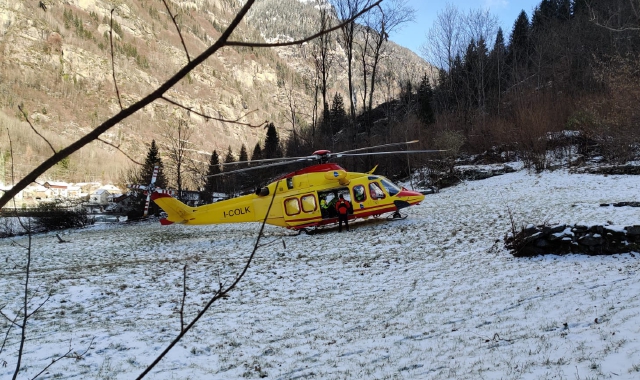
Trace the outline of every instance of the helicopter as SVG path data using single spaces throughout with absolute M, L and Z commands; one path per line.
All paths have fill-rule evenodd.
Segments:
M 299 162 L 315 160 L 319 163 L 294 171 L 275 179 L 267 185 L 256 189 L 254 193 L 196 207 L 188 206 L 166 193 L 154 192 L 150 198 L 168 215 L 160 221 L 164 226 L 175 223 L 193 225 L 256 222 L 264 222 L 268 224 L 311 233 L 309 229 L 337 223 L 339 218 L 333 206 L 341 195 L 352 204 L 353 210 L 348 216 L 348 220 L 357 219 L 377 218 L 384 214 L 391 214 L 387 219 L 405 219 L 399 211 L 407 207 L 420 204 L 425 196 L 421 193 L 398 186 L 384 176 L 374 174 L 376 167 L 366 173 L 350 172 L 337 164 L 328 161 L 332 158 L 377 155 L 443 152 L 439 150 L 413 150 L 382 152 L 354 153 L 363 150 L 391 146 L 400 144 L 387 144 L 374 147 L 362 148 L 333 154 L 327 150 L 317 150 L 309 156 L 260 160 L 251 162 L 266 162 L 266 165 L 241 169 L 215 175 L 220 175 Z M 410 144 L 418 141 L 409 141 L 401 144 Z M 329 207 L 320 207 L 325 203 Z

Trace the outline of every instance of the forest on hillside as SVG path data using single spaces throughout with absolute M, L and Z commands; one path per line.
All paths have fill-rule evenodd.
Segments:
M 569 155 L 569 165 L 581 165 L 594 159 L 602 163 L 622 164 L 637 158 L 640 118 L 640 0 L 615 0 L 604 2 L 584 0 L 542 0 L 530 16 L 523 10 L 509 31 L 503 31 L 489 12 L 477 10 L 465 14 L 451 4 L 441 12 L 428 34 L 424 53 L 439 69 L 435 78 L 426 71 L 419 80 L 401 79 L 399 95 L 376 107 L 368 105 L 375 87 L 354 90 L 351 99 L 339 93 L 329 93 L 323 85 L 323 61 L 316 64 L 316 116 L 305 122 L 296 121 L 295 106 L 289 119 L 291 134 L 281 141 L 271 124 L 267 141 L 256 144 L 252 155 L 243 145 L 240 157 L 254 161 L 266 158 L 307 156 L 317 149 L 327 149 L 336 152 L 419 139 L 410 149 L 444 149 L 446 153 L 348 158 L 337 159 L 338 163 L 353 171 L 367 171 L 378 164 L 378 171 L 394 178 L 405 176 L 413 169 L 427 166 L 431 172 L 451 172 L 456 162 L 501 162 L 518 157 L 533 171 L 547 170 L 555 163 L 557 155 Z M 360 42 L 352 46 L 354 73 L 350 80 L 373 84 L 381 85 L 385 80 L 371 74 L 376 58 L 372 48 L 375 44 L 366 45 L 361 41 L 376 41 L 385 27 L 376 14 L 356 24 L 354 33 Z M 204 187 L 209 191 L 235 192 L 256 186 L 281 172 L 298 169 L 295 165 L 250 175 L 242 174 L 210 178 Z M 230 149 L 226 152 L 214 152 L 209 167 L 209 175 L 247 166 L 219 166 L 234 161 L 236 156 Z M 344 30 L 315 42 L 316 56 L 322 57 L 322 46 L 339 43 L 346 51 L 345 35 Z M 385 11 L 406 11 L 401 1 L 395 1 Z M 412 19 L 409 13 L 394 22 L 402 23 Z M 333 1 L 335 10 L 350 1 Z
M 451 168 L 456 159 L 467 157 L 492 162 L 518 157 L 532 170 L 543 171 L 554 163 L 554 155 L 571 155 L 570 165 L 580 165 L 593 158 L 604 163 L 621 164 L 637 158 L 640 120 L 640 0 L 615 0 L 603 2 L 584 0 L 542 0 L 530 16 L 522 10 L 510 31 L 503 31 L 487 11 L 470 11 L 467 15 L 451 4 L 441 12 L 428 34 L 424 52 L 439 69 L 435 80 L 426 73 L 419 81 L 403 80 L 400 95 L 378 107 L 354 109 L 341 94 L 335 93 L 319 104 L 320 112 L 317 120 L 296 129 L 293 122 L 293 133 L 282 142 L 282 154 L 290 157 L 305 156 L 317 149 L 329 149 L 335 152 L 416 139 L 420 140 L 420 148 L 448 150 L 444 155 L 421 155 L 408 161 L 406 157 L 342 159 L 342 163 L 351 170 L 368 170 L 379 163 L 379 171 L 400 176 L 408 174 L 409 168 L 430 165 L 443 169 Z M 368 79 L 353 76 L 353 88 L 361 88 Z M 353 47 L 354 56 L 362 55 L 362 44 Z M 359 33 L 368 32 L 376 33 L 375 29 L 362 27 Z M 339 34 L 338 41 L 344 45 L 344 38 Z M 371 56 L 360 69 L 371 62 Z
M 287 155 L 296 156 L 321 148 L 339 151 L 393 142 L 419 139 L 422 148 L 447 149 L 450 160 L 463 154 L 490 156 L 495 160 L 505 159 L 503 151 L 515 154 L 534 170 L 545 170 L 551 163 L 550 153 L 568 144 L 577 148 L 575 165 L 582 163 L 579 158 L 592 157 L 611 163 L 624 163 L 637 157 L 640 115 L 640 0 L 591 1 L 587 0 L 542 0 L 531 16 L 522 11 L 510 31 L 503 31 L 489 14 L 480 11 L 464 14 L 453 5 L 440 12 L 425 44 L 425 54 L 440 68 L 435 82 L 425 74 L 420 82 L 404 81 L 400 96 L 378 107 L 353 114 L 341 95 L 335 95 L 324 110 L 318 123 L 292 134 L 285 143 Z M 407 173 L 407 161 L 405 157 L 377 162 L 367 159 L 345 161 L 351 170 L 368 170 L 378 162 L 382 170 Z M 416 166 L 432 160 L 433 156 L 414 158 Z
M 396 179 L 419 167 L 434 168 L 438 171 L 451 171 L 461 157 L 478 162 L 499 161 L 517 157 L 535 171 L 546 170 L 553 162 L 552 152 L 569 152 L 571 165 L 578 165 L 594 157 L 608 163 L 623 163 L 637 158 L 640 90 L 640 0 L 542 0 L 530 15 L 523 11 L 508 30 L 500 30 L 494 17 L 483 11 L 463 12 L 451 5 L 440 12 L 425 41 L 424 55 L 439 69 L 436 74 L 390 76 L 381 63 L 390 60 L 388 34 L 413 19 L 412 11 L 404 0 L 387 0 L 334 31 L 300 45 L 314 70 L 314 77 L 305 82 L 305 89 L 312 99 L 303 99 L 293 90 L 297 77 L 276 67 L 278 102 L 285 106 L 263 131 L 271 133 L 253 147 L 243 145 L 238 153 L 225 144 L 212 152 L 208 163 L 189 156 L 195 149 L 179 145 L 195 136 L 189 124 L 177 123 L 172 135 L 158 151 L 166 165 L 168 186 L 177 189 L 220 189 L 230 192 L 242 191 L 268 179 L 270 175 L 244 175 L 211 181 L 207 174 L 229 170 L 220 162 L 252 160 L 263 158 L 306 156 L 319 148 L 336 152 L 405 141 L 420 140 L 411 149 L 445 149 L 445 154 L 388 157 L 339 159 L 338 163 L 353 171 L 366 171 L 379 164 L 378 171 Z M 318 5 L 315 23 L 317 30 L 326 30 L 351 17 L 372 2 L 361 0 L 330 0 L 331 7 Z M 348 93 L 332 92 L 335 71 L 343 72 Z M 143 170 L 128 174 L 121 181 L 147 183 L 150 179 L 141 178 Z M 238 46 L 238 51 L 255 52 L 262 50 Z M 385 99 L 377 106 L 376 97 Z M 190 138 L 179 137 L 184 131 Z

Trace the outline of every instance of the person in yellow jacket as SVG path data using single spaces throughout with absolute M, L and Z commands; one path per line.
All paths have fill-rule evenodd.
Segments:
M 326 201 L 325 199 L 321 199 L 320 204 L 320 206 L 322 218 L 327 218 L 329 215 L 329 206 Z
M 349 201 L 345 200 L 343 194 L 339 194 L 339 199 L 335 206 L 338 215 L 339 225 L 339 233 L 342 229 L 342 223 L 344 222 L 347 231 L 349 231 L 348 220 L 348 216 L 350 208 L 351 210 L 351 205 Z

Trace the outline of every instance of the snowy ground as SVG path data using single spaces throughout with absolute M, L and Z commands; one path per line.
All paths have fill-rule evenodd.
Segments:
M 599 207 L 600 203 L 637 201 L 640 177 L 626 176 L 567 175 L 564 171 L 534 175 L 522 171 L 490 179 L 467 183 L 427 196 L 422 205 L 408 209 L 409 218 L 402 221 L 356 223 L 349 234 L 330 229 L 312 236 L 294 236 L 291 231 L 269 227 L 254 263 L 236 291 L 212 308 L 194 328 L 147 377 L 154 379 L 314 378 L 395 379 L 636 379 L 640 378 L 640 256 L 636 253 L 602 257 L 577 255 L 515 259 L 504 249 L 502 238 L 510 229 L 508 207 L 520 223 L 640 224 L 640 208 Z M 178 332 L 183 266 L 187 264 L 187 317 L 193 317 L 220 282 L 231 281 L 254 245 L 258 224 L 191 227 L 151 224 L 99 226 L 62 235 L 71 242 L 59 245 L 54 234 L 35 236 L 31 288 L 41 290 L 32 307 L 36 307 L 47 290 L 53 295 L 29 323 L 21 378 L 31 378 L 53 359 L 70 348 L 83 352 L 93 338 L 93 345 L 83 360 L 61 360 L 43 378 L 129 379 L 138 376 Z M 26 244 L 27 237 L 0 240 L 0 307 L 11 318 L 20 306 L 24 274 L 20 269 L 26 253 L 12 242 Z M 19 336 L 14 328 L 0 356 L 0 379 L 10 378 L 15 367 Z M 9 325 L 1 320 L 1 340 Z

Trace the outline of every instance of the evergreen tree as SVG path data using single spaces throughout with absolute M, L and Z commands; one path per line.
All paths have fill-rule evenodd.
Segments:
M 417 94 L 418 102 L 418 116 L 421 121 L 426 125 L 435 123 L 435 116 L 432 105 L 433 99 L 433 91 L 428 77 L 426 73 L 425 73 L 420 83 Z
M 492 99 L 495 108 L 499 114 L 500 105 L 502 96 L 502 92 L 506 90 L 507 86 L 506 57 L 507 51 L 502 29 L 500 27 L 497 32 L 493 48 L 490 53 L 488 63 L 489 67 L 488 82 L 488 97 Z
M 251 161 L 255 161 L 260 160 L 263 158 L 262 149 L 259 142 L 257 142 L 255 146 L 251 157 Z
M 273 123 L 269 123 L 267 127 L 267 132 L 265 140 L 265 144 L 263 153 L 263 157 L 266 159 L 277 158 L 282 157 L 282 151 L 280 146 L 280 142 L 278 134 L 276 128 Z
M 234 192 L 235 194 L 235 190 L 236 184 L 235 177 L 232 173 L 224 176 L 224 180 L 223 180 L 225 192 L 231 197 Z M 229 146 L 228 151 L 225 157 L 224 162 L 225 164 L 232 163 L 236 161 L 234 156 L 232 150 L 231 146 Z M 236 169 L 234 165 L 228 165 L 224 167 L 224 171 L 232 171 Z
M 245 144 L 243 143 L 241 147 L 241 148 L 238 161 L 242 162 L 246 162 L 249 161 L 248 156 L 247 150 Z M 245 167 L 248 165 L 244 164 L 241 166 L 238 167 Z
M 213 202 L 213 192 L 220 192 L 220 186 L 219 184 L 221 179 L 220 176 L 213 176 L 221 172 L 219 156 L 216 150 L 214 150 L 211 156 L 208 168 L 206 181 L 203 192 L 203 199 L 209 203 Z
M 331 135 L 333 136 L 348 125 L 348 119 L 347 114 L 345 110 L 344 102 L 342 96 L 338 93 L 336 93 L 333 98 L 329 112 L 329 122 Z
M 253 179 L 251 175 L 245 171 L 235 173 L 237 183 L 241 191 L 246 188 L 254 186 Z M 246 162 L 244 163 L 235 165 L 234 168 L 237 169 L 244 169 L 249 167 L 248 160 L 249 162 L 247 150 L 245 144 L 242 144 L 238 160 L 240 162 Z
M 571 2 L 571 0 L 558 0 L 557 11 L 557 19 L 564 22 L 570 20 L 572 15 L 571 12 L 572 7 Z
M 510 39 L 507 61 L 512 71 L 513 81 L 519 82 L 526 73 L 530 50 L 530 26 L 528 17 L 525 11 L 522 11 L 514 24 Z
M 145 185 L 150 185 L 152 178 L 155 165 L 159 166 L 159 170 L 156 179 L 155 183 L 155 187 L 165 189 L 167 188 L 167 182 L 166 178 L 164 174 L 164 169 L 155 140 L 152 140 L 145 162 L 141 170 L 139 177 L 139 183 Z
M 588 0 L 573 0 L 572 8 L 572 12 L 573 16 L 584 16 L 588 15 Z
M 137 176 L 137 181 L 139 185 L 150 186 L 153 175 L 156 164 L 159 168 L 154 185 L 152 186 L 162 189 L 167 189 L 167 181 L 164 173 L 164 169 L 155 140 L 152 141 L 143 166 Z M 135 217 L 139 217 L 143 215 L 144 209 L 146 203 L 147 195 L 142 192 L 137 192 L 135 196 L 135 210 L 128 216 Z M 154 215 L 159 213 L 160 209 L 154 202 L 150 202 L 149 209 L 149 215 Z

